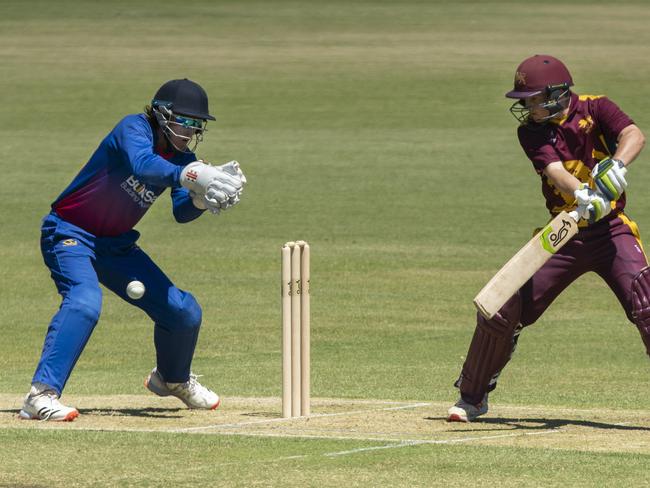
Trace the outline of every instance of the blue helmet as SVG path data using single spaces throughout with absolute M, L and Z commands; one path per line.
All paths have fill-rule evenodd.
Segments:
M 207 120 L 216 120 L 209 112 L 207 94 L 200 85 L 184 77 L 184 79 L 169 80 L 159 88 L 151 102 L 152 112 L 157 122 L 162 129 L 167 139 L 174 148 L 182 152 L 193 152 L 198 144 L 203 139 L 203 134 L 206 130 Z M 171 136 L 187 142 L 183 147 L 179 147 L 171 140 Z M 189 148 L 193 138 L 195 143 Z

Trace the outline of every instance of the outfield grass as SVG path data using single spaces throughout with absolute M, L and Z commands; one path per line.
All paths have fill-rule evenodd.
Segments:
M 193 291 L 203 306 L 205 319 L 193 367 L 224 397 L 279 397 L 280 389 L 279 248 L 284 241 L 303 238 L 312 244 L 312 395 L 316 397 L 453 403 L 457 394 L 451 385 L 461 366 L 474 327 L 473 295 L 546 217 L 538 179 L 516 142 L 515 125 L 504 97 L 518 62 L 537 51 L 557 55 L 570 66 L 579 93 L 606 93 L 645 130 L 649 129 L 650 9 L 645 2 L 575 1 L 571 2 L 273 1 L 16 1 L 3 1 L 0 27 L 3 103 L 0 125 L 1 195 L 0 285 L 4 293 L 0 308 L 0 394 L 15 394 L 18 405 L 35 369 L 47 324 L 59 302 L 38 248 L 40 218 L 108 131 L 125 114 L 140 111 L 163 81 L 185 75 L 206 87 L 217 122 L 211 124 L 198 155 L 218 163 L 238 158 L 250 181 L 242 204 L 231 212 L 180 226 L 171 219 L 169 199 L 163 196 L 138 225 L 141 245 L 181 287 Z M 433 445 L 367 452 L 330 461 L 321 454 L 375 444 L 361 441 L 81 432 L 44 432 L 9 427 L 0 429 L 0 485 L 93 486 L 174 486 L 189 477 L 193 483 L 217 482 L 222 485 L 403 486 L 491 482 L 497 485 L 593 486 L 647 483 L 648 453 L 628 453 L 620 446 L 587 452 L 577 448 Z M 644 410 L 650 395 L 648 360 L 636 330 L 627 322 L 614 297 L 596 277 L 586 276 L 569 289 L 535 326 L 523 333 L 516 356 L 491 400 L 505 405 Z M 102 318 L 65 390 L 68 395 L 142 395 L 142 379 L 154 363 L 151 325 L 143 314 L 106 293 Z M 628 211 L 646 237 L 650 227 L 646 153 L 631 167 Z M 278 460 L 301 452 L 306 458 Z M 430 407 L 433 418 L 445 412 Z

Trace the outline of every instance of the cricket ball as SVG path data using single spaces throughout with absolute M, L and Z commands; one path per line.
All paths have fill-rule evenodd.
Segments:
M 126 292 L 129 297 L 135 300 L 140 299 L 144 295 L 145 291 L 145 287 L 143 283 L 139 281 L 136 280 L 129 282 L 126 288 Z

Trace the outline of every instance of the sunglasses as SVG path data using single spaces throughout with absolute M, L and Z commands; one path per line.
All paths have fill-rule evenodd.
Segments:
M 173 114 L 171 118 L 172 121 L 177 123 L 181 125 L 186 128 L 199 129 L 203 129 L 204 121 L 200 119 L 196 119 L 179 115 Z

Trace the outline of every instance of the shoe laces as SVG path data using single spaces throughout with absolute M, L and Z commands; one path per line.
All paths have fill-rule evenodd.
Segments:
M 210 392 L 210 390 L 201 384 L 198 380 L 199 377 L 204 376 L 190 373 L 190 377 L 188 381 L 184 383 L 182 387 L 188 390 L 192 393 L 198 391 L 205 391 Z

